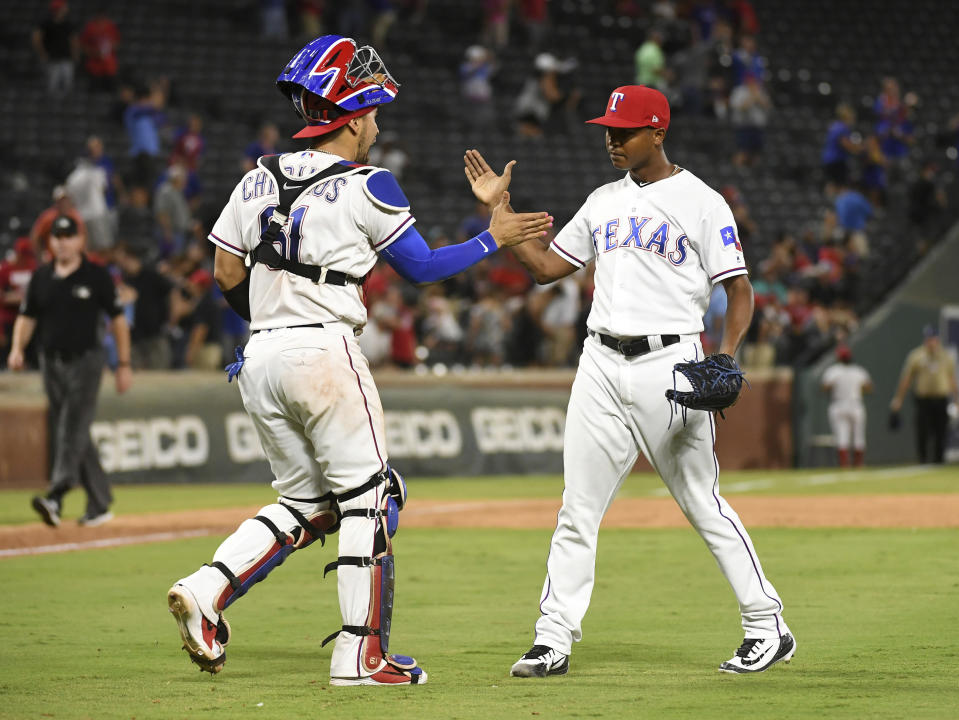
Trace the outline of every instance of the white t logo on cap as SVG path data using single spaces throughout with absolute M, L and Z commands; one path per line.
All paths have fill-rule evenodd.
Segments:
M 620 92 L 613 92 L 611 96 L 611 101 L 609 109 L 610 112 L 615 112 L 618 101 L 625 98 L 625 94 Z
M 658 116 L 654 115 L 653 115 L 651 119 L 652 122 L 659 122 L 659 120 Z

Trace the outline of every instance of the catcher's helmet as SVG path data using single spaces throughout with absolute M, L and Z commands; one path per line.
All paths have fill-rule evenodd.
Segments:
M 370 46 L 358 47 L 353 39 L 335 35 L 326 35 L 315 39 L 302 48 L 287 65 L 276 81 L 280 92 L 292 101 L 296 111 L 308 125 L 293 137 L 312 137 L 327 133 L 345 124 L 351 119 L 372 111 L 376 106 L 391 102 L 396 96 L 399 85 L 391 75 L 376 51 Z

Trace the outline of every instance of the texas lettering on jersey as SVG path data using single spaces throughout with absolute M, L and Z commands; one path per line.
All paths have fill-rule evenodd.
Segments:
M 628 176 L 595 189 L 567 225 L 558 232 L 550 247 L 570 263 L 581 268 L 595 258 L 595 291 L 587 326 L 592 330 L 620 337 L 636 337 L 652 334 L 690 334 L 703 331 L 703 319 L 713 284 L 747 272 L 732 211 L 721 195 L 685 169 L 665 179 L 641 186 Z
M 674 265 L 680 265 L 686 262 L 688 237 L 683 234 L 671 239 L 669 223 L 663 220 L 653 222 L 653 218 L 630 216 L 624 219 L 616 218 L 594 227 L 592 231 L 594 250 L 597 255 L 619 249 L 630 248 L 649 251 L 669 261 Z M 649 228 L 656 228 L 650 232 Z

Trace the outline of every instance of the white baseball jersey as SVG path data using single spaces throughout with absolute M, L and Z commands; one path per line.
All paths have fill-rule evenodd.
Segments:
M 255 519 L 247 520 L 221 545 L 213 559 L 245 582 L 254 582 L 282 561 L 276 532 L 291 534 L 300 530 L 300 519 L 287 508 L 293 508 L 306 517 L 319 517 L 330 509 L 329 493 L 339 496 L 339 508 L 345 513 L 355 510 L 362 514 L 344 517 L 337 538 L 340 558 L 373 557 L 381 520 L 368 513 L 383 506 L 383 485 L 374 485 L 355 497 L 341 497 L 385 473 L 388 459 L 382 403 L 354 332 L 366 323 L 366 311 L 358 285 L 313 284 L 312 280 L 256 263 L 250 278 L 251 335 L 238 381 L 240 393 L 275 478 L 272 485 L 283 500 L 263 508 Z M 369 167 L 346 162 L 355 172 L 335 175 L 317 183 L 293 203 L 287 223 L 274 244 L 284 257 L 362 278 L 373 266 L 379 250 L 386 248 L 414 221 L 410 213 L 376 200 L 366 187 Z M 221 249 L 242 257 L 257 247 L 279 198 L 271 173 L 259 167 L 246 174 L 232 194 L 208 238 Z M 372 567 L 345 565 L 337 570 L 337 587 L 344 628 L 369 624 L 377 585 Z M 338 636 L 331 658 L 331 678 L 364 678 L 386 665 L 376 637 L 345 631 Z M 223 570 L 207 565 L 178 583 L 191 590 L 210 622 L 225 608 L 232 586 Z M 318 150 L 282 155 L 281 172 L 290 180 L 308 178 L 344 159 Z
M 627 174 L 623 179 L 597 188 L 589 197 L 570 222 L 558 233 L 550 248 L 571 263 L 581 268 L 595 257 L 595 293 L 587 324 L 591 330 L 625 338 L 656 334 L 691 334 L 703 331 L 703 319 L 713 283 L 747 272 L 733 214 L 723 197 L 686 169 L 668 178 L 641 186 Z
M 853 364 L 837 363 L 826 369 L 822 377 L 822 384 L 830 387 L 832 403 L 842 405 L 852 405 L 862 403 L 863 389 L 872 382 L 869 373 L 863 367 Z
M 699 338 L 713 283 L 747 272 L 732 212 L 722 197 L 686 170 L 664 179 L 640 185 L 628 176 L 596 189 L 551 245 L 551 250 L 579 267 L 596 258 L 594 300 L 587 324 L 590 330 L 622 338 L 649 337 L 650 351 L 632 357 L 587 336 L 570 396 L 565 429 L 563 503 L 551 542 L 534 641 L 567 655 L 582 636 L 582 622 L 593 590 L 599 527 L 605 513 L 641 452 L 647 457 L 694 528 L 701 534 L 738 599 L 745 638 L 779 639 L 788 634 L 778 593 L 765 575 L 745 527 L 719 492 L 719 469 L 715 454 L 716 431 L 711 413 L 695 410 L 678 414 L 665 399 L 666 388 L 689 389 L 673 374 L 675 364 L 704 357 Z M 678 335 L 680 341 L 664 346 L 659 335 Z
M 347 174 L 330 177 L 294 202 L 284 230 L 276 242 L 281 255 L 307 264 L 321 266 L 362 278 L 374 266 L 378 254 L 395 240 L 415 221 L 408 211 L 388 209 L 372 200 L 364 189 L 367 175 Z M 256 330 L 341 321 L 359 331 L 367 323 L 361 288 L 355 285 L 314 284 L 311 280 L 257 263 L 252 270 L 250 284 L 251 329 Z M 256 247 L 279 198 L 270 173 L 258 167 L 247 173 L 236 187 L 209 235 L 209 239 L 219 247 L 238 256 L 245 256 Z M 281 161 L 282 172 L 291 179 L 305 179 L 344 159 L 333 154 L 314 150 L 283 154 Z M 388 172 L 378 167 L 374 172 Z

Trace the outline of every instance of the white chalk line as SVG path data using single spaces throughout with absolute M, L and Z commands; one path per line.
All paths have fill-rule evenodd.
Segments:
M 159 542 L 185 539 L 209 535 L 213 531 L 204 529 L 198 529 L 176 532 L 165 532 L 142 535 L 119 537 L 32 547 L 4 549 L 0 549 L 0 557 L 11 557 L 105 548 L 154 542 Z
M 822 485 L 849 482 L 859 482 L 868 480 L 879 479 L 895 478 L 924 473 L 931 471 L 935 467 L 926 465 L 910 466 L 877 470 L 849 470 L 842 472 L 837 472 L 822 473 L 799 479 L 798 483 L 802 485 Z
M 819 473 L 794 481 L 797 485 L 808 486 L 820 486 L 834 484 L 859 482 L 872 480 L 904 477 L 928 472 L 936 468 L 928 465 L 916 465 L 903 467 L 889 468 L 881 470 L 858 470 L 832 471 L 825 473 Z M 765 489 L 781 485 L 786 488 L 792 481 L 783 482 L 771 479 L 744 481 L 725 484 L 720 481 L 720 490 L 724 492 L 746 492 L 759 489 Z M 656 488 L 648 494 L 654 496 L 669 496 L 669 491 L 665 488 Z

